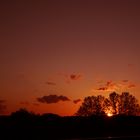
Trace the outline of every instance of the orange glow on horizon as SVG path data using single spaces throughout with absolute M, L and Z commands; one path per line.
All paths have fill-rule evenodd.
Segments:
M 112 117 L 113 116 L 113 112 L 112 108 L 107 108 L 109 109 L 105 110 L 105 114 L 109 117 Z
M 112 117 L 114 115 L 112 113 L 108 113 L 107 115 L 108 117 Z

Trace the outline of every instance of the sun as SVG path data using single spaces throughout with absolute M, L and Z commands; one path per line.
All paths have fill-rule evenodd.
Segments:
M 108 117 L 112 117 L 113 116 L 113 112 L 112 108 L 110 108 L 105 111 L 105 112 Z
M 109 117 L 112 117 L 114 115 L 111 113 L 107 113 L 108 118 Z
M 114 112 L 112 107 L 107 108 L 105 109 L 105 113 L 108 117 L 112 117 L 114 115 L 113 111 Z

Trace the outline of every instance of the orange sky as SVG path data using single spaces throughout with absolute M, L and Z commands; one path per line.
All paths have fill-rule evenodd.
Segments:
M 96 1 L 88 0 L 46 0 L 48 1 L 28 2 L 24 1 L 16 2 L 1 2 L 0 7 L 0 16 L 1 20 L 0 25 L 0 63 L 1 67 L 0 72 L 0 105 L 4 104 L 7 106 L 4 112 L 6 114 L 16 110 L 21 107 L 25 107 L 37 113 L 43 113 L 47 112 L 56 113 L 62 115 L 73 115 L 81 104 L 81 101 L 85 96 L 101 94 L 107 96 L 110 92 L 115 91 L 120 93 L 123 91 L 129 91 L 140 100 L 140 81 L 139 77 L 140 67 L 140 13 L 140 2 L 133 0 L 124 1 L 120 0 L 94 0 Z M 77 100 L 75 103 L 72 101 Z

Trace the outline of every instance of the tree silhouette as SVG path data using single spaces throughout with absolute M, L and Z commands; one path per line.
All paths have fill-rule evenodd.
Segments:
M 59 115 L 51 113 L 45 113 L 41 115 L 41 118 L 47 120 L 48 121 L 49 120 L 50 121 L 59 119 L 61 117 Z
M 105 114 L 105 110 L 104 112 L 106 105 L 107 107 L 107 103 L 108 103 L 106 98 L 104 96 L 98 95 L 100 96 L 90 96 L 85 98 L 84 101 L 77 112 L 76 115 L 80 116 L 84 116 L 99 115 L 103 115 Z
M 29 112 L 26 108 L 21 108 L 15 112 L 11 113 L 11 116 L 17 118 L 25 118 L 23 119 L 29 118 L 35 115 L 33 112 Z
M 110 113 L 113 115 L 130 115 L 135 116 L 140 114 L 140 105 L 138 104 L 138 100 L 132 95 L 127 92 L 123 92 L 121 95 L 116 93 L 117 92 L 114 92 L 109 95 L 109 98 L 105 98 L 105 97 L 100 95 L 96 96 L 91 96 L 85 97 L 85 98 L 82 104 L 78 110 L 76 114 L 76 115 L 81 116 L 87 116 L 98 115 L 102 115 Z
M 120 96 L 119 109 L 119 114 L 130 115 L 139 115 L 140 111 L 140 105 L 138 104 L 138 100 L 134 97 L 136 96 L 131 95 L 127 92 L 123 92 Z
M 112 108 L 112 113 L 115 115 L 119 114 L 119 109 L 120 99 L 120 95 L 115 92 L 114 92 L 110 94 L 109 97 L 110 104 Z

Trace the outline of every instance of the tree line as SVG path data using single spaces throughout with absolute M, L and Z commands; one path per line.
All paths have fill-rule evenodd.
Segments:
M 140 105 L 137 98 L 133 95 L 128 92 L 124 92 L 120 94 L 113 92 L 114 93 L 110 93 L 108 97 L 104 97 L 103 95 L 93 96 L 89 96 L 85 97 L 81 105 L 77 111 L 74 115 L 78 116 L 82 116 L 86 117 L 91 116 L 101 116 L 106 115 L 110 116 L 117 115 L 137 116 L 139 116 L 140 114 Z M 51 113 L 45 113 L 41 115 L 39 113 L 38 115 L 33 112 L 29 112 L 26 108 L 20 108 L 20 109 L 16 111 L 11 113 L 11 116 L 16 116 L 20 118 L 20 117 L 39 116 L 43 116 L 58 117 L 59 115 Z
M 82 104 L 76 113 L 77 116 L 84 116 L 101 115 L 120 115 L 135 116 L 140 115 L 140 106 L 136 97 L 132 95 L 128 92 L 124 92 L 121 94 L 119 94 L 115 92 L 111 93 L 110 93 L 108 98 L 105 97 L 101 95 L 95 96 L 91 96 L 85 97 L 83 102 Z

